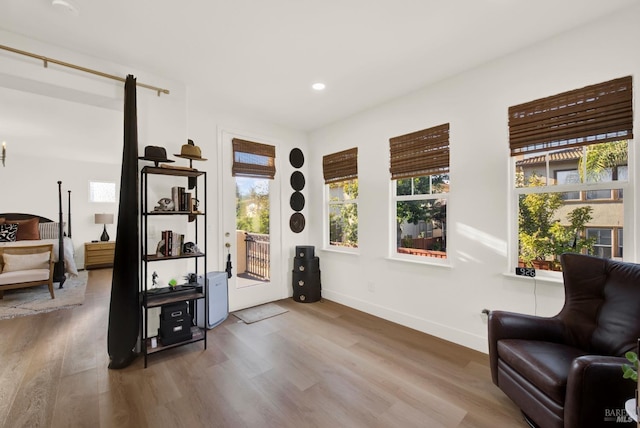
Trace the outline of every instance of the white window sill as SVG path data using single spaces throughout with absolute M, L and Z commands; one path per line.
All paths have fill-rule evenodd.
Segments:
M 505 272 L 503 276 L 513 279 L 524 281 L 528 281 L 543 282 L 551 284 L 563 285 L 563 280 L 562 276 L 558 277 L 546 275 L 532 277 L 516 275 L 515 273 Z
M 336 253 L 343 254 L 359 256 L 360 252 L 356 249 L 349 249 L 337 247 L 329 247 L 327 248 L 322 248 L 321 251 L 326 252 Z
M 439 259 L 428 257 L 411 258 L 391 257 L 386 257 L 387 260 L 397 262 L 406 263 L 410 263 L 424 265 L 438 267 L 451 269 L 452 267 L 451 263 L 446 258 L 447 262 L 437 261 L 438 260 L 442 260 L 444 259 Z

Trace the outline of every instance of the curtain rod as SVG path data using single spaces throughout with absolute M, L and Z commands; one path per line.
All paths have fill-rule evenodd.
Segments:
M 121 77 L 94 70 L 73 64 L 39 55 L 2 45 L 0 45 L 0 49 L 6 50 L 15 53 L 38 59 L 42 61 L 45 68 L 48 68 L 48 63 L 52 63 L 77 70 L 115 80 L 125 83 L 126 79 Z M 169 94 L 170 90 L 136 82 L 137 86 L 156 91 L 159 97 L 162 93 Z

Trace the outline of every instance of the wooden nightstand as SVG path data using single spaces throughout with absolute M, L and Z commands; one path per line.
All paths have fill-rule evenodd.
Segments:
M 85 243 L 85 253 L 84 255 L 85 259 L 84 266 L 86 270 L 98 268 L 105 268 L 113 266 L 115 247 L 115 241 L 110 241 L 108 242 L 89 242 Z

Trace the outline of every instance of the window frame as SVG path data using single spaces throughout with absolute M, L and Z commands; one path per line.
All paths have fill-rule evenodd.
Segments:
M 398 252 L 397 244 L 398 240 L 397 207 L 398 202 L 431 200 L 435 201 L 442 200 L 446 201 L 445 216 L 448 220 L 449 214 L 450 202 L 450 192 L 444 192 L 434 193 L 432 185 L 430 185 L 430 192 L 421 194 L 401 195 L 397 194 L 397 180 L 391 180 L 390 189 L 391 198 L 390 209 L 390 223 L 391 221 L 390 234 L 389 258 L 394 260 L 409 261 L 424 264 L 442 266 L 451 266 L 450 246 L 447 242 L 446 258 L 442 258 L 433 256 L 408 254 Z M 449 237 L 448 228 L 448 221 L 445 221 L 445 225 L 444 230 L 445 236 Z M 447 175 L 449 178 L 449 173 L 444 174 L 430 174 L 429 177 L 436 175 Z M 419 178 L 421 177 L 408 177 L 401 180 Z
M 359 230 L 359 190 L 358 195 L 355 199 L 346 199 L 335 201 L 331 201 L 331 186 L 355 180 L 358 181 L 357 177 L 344 180 L 324 184 L 323 193 L 323 247 L 324 251 L 331 251 L 354 254 L 359 254 L 359 234 L 355 247 L 337 245 L 331 244 L 330 237 L 331 232 L 330 215 L 332 206 L 351 204 L 354 204 L 356 208 L 356 214 L 358 221 L 358 232 Z
M 614 229 L 609 227 L 586 227 L 585 230 L 587 237 L 589 237 L 589 232 L 598 231 L 596 235 L 596 241 L 594 244 L 594 250 L 601 248 L 609 248 L 610 257 L 607 259 L 611 259 L 615 257 L 614 239 Z M 609 244 L 607 245 L 598 241 L 602 236 L 601 231 L 607 231 L 609 234 Z M 595 256 L 600 257 L 599 254 Z
M 510 234 L 508 250 L 509 272 L 513 272 L 518 265 L 519 253 L 519 196 L 534 193 L 556 193 L 577 192 L 581 195 L 579 200 L 568 200 L 564 202 L 569 204 L 582 203 L 592 203 L 597 204 L 605 202 L 618 202 L 623 204 L 623 211 L 624 225 L 611 233 L 622 233 L 622 238 L 617 237 L 616 242 L 633 242 L 632 238 L 634 227 L 633 223 L 635 219 L 633 193 L 634 185 L 628 171 L 634 169 L 636 156 L 633 139 L 627 139 L 627 180 L 621 181 L 587 182 L 571 184 L 557 184 L 534 187 L 516 187 L 517 157 L 509 157 L 510 170 L 510 178 L 509 182 L 511 198 L 510 202 L 511 212 L 509 217 L 510 227 Z M 562 279 L 562 272 L 536 269 L 536 277 L 556 281 Z M 612 198 L 608 199 L 594 199 L 590 200 L 586 198 L 586 193 L 593 190 L 611 190 Z M 611 257 L 617 260 L 632 260 L 635 249 L 627 248 L 622 257 Z M 590 229 L 614 228 L 614 224 L 605 226 L 586 226 Z M 618 188 L 625 195 L 620 201 Z M 550 173 L 549 162 L 545 174 Z M 537 153 L 542 155 L 548 152 Z M 617 250 L 612 247 L 612 252 Z
M 511 200 L 509 222 L 511 223 L 508 256 L 511 272 L 517 267 L 520 251 L 519 241 L 520 197 L 524 194 L 538 194 L 586 191 L 580 196 L 588 205 L 607 202 L 622 203 L 623 233 L 626 241 L 634 244 L 627 253 L 627 259 L 633 260 L 635 256 L 635 241 L 628 238 L 635 236 L 635 203 L 633 195 L 637 162 L 633 144 L 634 137 L 633 130 L 634 117 L 633 106 L 633 77 L 629 75 L 519 104 L 508 107 L 508 145 L 510 153 L 509 181 Z M 526 166 L 527 155 L 551 152 L 626 140 L 626 154 L 627 176 L 625 181 L 591 183 L 587 180 L 579 184 L 549 185 L 549 166 L 550 156 L 546 156 L 545 186 L 526 187 L 517 173 L 517 163 L 520 158 Z M 610 192 L 611 199 L 587 200 L 585 192 L 605 189 L 620 189 L 625 198 L 619 199 L 620 192 Z M 531 238 L 536 241 L 531 256 L 538 250 L 548 253 L 547 242 Z M 565 236 L 565 244 L 560 248 L 554 248 L 553 252 L 564 251 L 569 236 Z M 587 162 L 583 162 L 583 177 L 587 177 Z M 595 227 L 605 227 L 610 225 L 590 224 Z M 614 153 L 613 162 L 621 160 Z M 619 221 L 609 218 L 608 223 Z M 540 271 L 546 275 L 550 271 Z M 584 148 L 581 157 L 586 155 Z M 602 218 L 596 217 L 596 223 Z
M 330 218 L 332 206 L 350 204 L 354 204 L 356 208 L 356 218 L 359 231 L 359 217 L 358 204 L 359 192 L 358 169 L 358 146 L 348 149 L 324 155 L 322 161 L 323 176 L 325 183 L 323 190 L 323 249 L 325 250 L 346 253 L 359 254 L 359 235 L 357 239 L 355 247 L 338 245 L 331 244 L 331 222 Z M 337 201 L 331 201 L 331 186 L 352 181 L 355 180 L 358 186 L 358 192 L 355 199 L 341 199 Z
M 450 247 L 448 240 L 448 222 L 450 206 L 449 202 L 450 188 L 450 121 L 442 124 L 423 129 L 406 134 L 390 138 L 389 145 L 390 155 L 389 160 L 390 184 L 389 201 L 389 258 L 393 260 L 411 261 L 416 263 L 443 266 L 451 266 Z M 435 255 L 424 254 L 420 255 L 403 253 L 398 252 L 398 203 L 405 201 L 424 201 L 445 200 L 445 218 L 443 232 L 445 239 L 446 257 L 442 258 Z M 423 177 L 429 177 L 429 192 L 425 194 L 414 194 L 414 180 Z M 444 192 L 434 193 L 434 188 L 431 180 L 432 176 L 446 176 L 447 185 Z M 411 179 L 411 195 L 397 195 L 398 181 Z

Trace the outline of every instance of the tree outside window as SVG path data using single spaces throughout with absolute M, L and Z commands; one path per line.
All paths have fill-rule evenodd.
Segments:
M 269 218 L 270 214 L 269 193 L 269 180 L 249 177 L 236 177 L 236 229 L 247 232 L 261 234 L 269 234 Z
M 334 246 L 356 248 L 358 247 L 358 211 L 357 207 L 358 201 L 358 179 L 353 179 L 327 184 L 329 195 L 328 209 L 329 221 L 329 245 Z
M 396 228 L 396 253 L 425 257 L 446 258 L 447 244 L 447 231 L 446 227 L 447 211 L 447 200 L 449 188 L 448 175 L 432 175 L 395 180 Z

